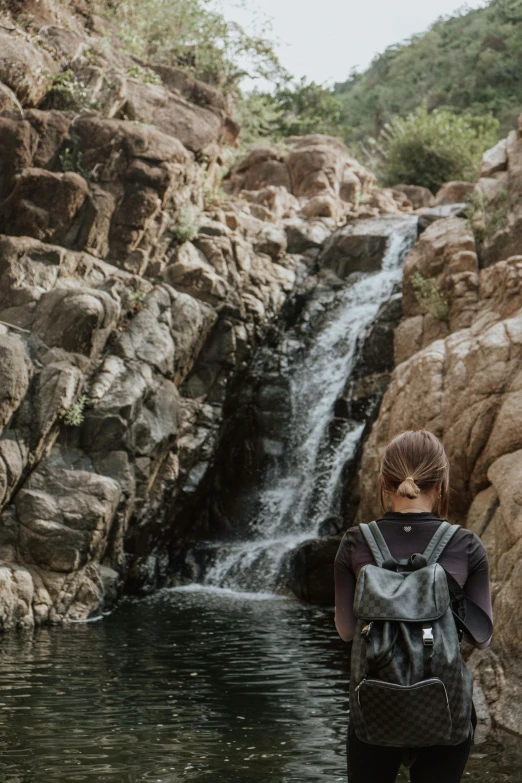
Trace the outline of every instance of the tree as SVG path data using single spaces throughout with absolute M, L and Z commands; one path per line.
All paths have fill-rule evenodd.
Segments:
M 244 76 L 259 77 L 275 81 L 287 75 L 280 64 L 272 43 L 264 34 L 262 29 L 259 35 L 250 35 L 241 25 L 226 20 L 216 8 L 214 0 L 109 0 L 108 4 L 101 0 L 90 0 L 98 12 L 109 16 L 123 42 L 131 53 L 147 62 L 164 63 L 190 71 L 199 79 L 215 85 L 227 92 L 236 92 L 239 80 Z

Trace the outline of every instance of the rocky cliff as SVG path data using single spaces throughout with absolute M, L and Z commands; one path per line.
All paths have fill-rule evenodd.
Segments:
M 318 136 L 288 139 L 284 149 L 256 149 L 236 164 L 226 182 L 227 194 L 218 191 L 224 144 L 233 144 L 238 132 L 229 102 L 214 89 L 173 68 L 136 61 L 117 48 L 104 21 L 41 2 L 32 6 L 30 15 L 4 14 L 0 28 L 0 393 L 0 627 L 87 618 L 112 604 L 124 591 L 143 591 L 164 583 L 171 553 L 191 532 L 179 525 L 179 511 L 196 491 L 213 460 L 228 393 L 298 286 L 318 275 L 344 274 L 335 251 L 322 272 L 315 263 L 320 247 L 349 219 L 413 211 L 404 192 L 376 189 L 373 175 L 354 160 L 337 140 Z M 362 256 L 351 238 L 353 256 Z
M 367 519 L 379 513 L 375 484 L 378 461 L 388 440 L 401 430 L 427 427 L 443 439 L 451 464 L 451 518 L 481 535 L 489 555 L 494 595 L 495 635 L 490 651 L 476 654 L 470 659 L 490 705 L 482 715 L 483 722 L 493 719 L 508 730 L 520 733 L 519 709 L 520 691 L 521 611 L 522 496 L 519 488 L 522 474 L 522 288 L 521 224 L 522 218 L 522 117 L 517 130 L 483 157 L 482 175 L 471 196 L 469 220 L 454 217 L 436 222 L 425 231 L 405 262 L 403 288 L 403 318 L 395 333 L 395 370 L 362 457 L 360 519 Z M 419 276 L 436 284 L 419 296 Z

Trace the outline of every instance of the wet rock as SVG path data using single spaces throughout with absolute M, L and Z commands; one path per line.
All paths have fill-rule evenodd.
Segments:
M 335 601 L 334 578 L 334 560 L 341 540 L 338 536 L 327 538 L 314 539 L 300 545 L 288 558 L 288 566 L 290 573 L 287 586 L 298 598 L 313 603 L 328 605 L 333 605 Z
M 334 233 L 327 241 L 324 246 L 319 259 L 319 263 L 322 268 L 330 269 L 343 279 L 353 272 L 370 272 L 380 269 L 387 248 L 389 237 L 389 226 L 378 221 L 354 221 Z

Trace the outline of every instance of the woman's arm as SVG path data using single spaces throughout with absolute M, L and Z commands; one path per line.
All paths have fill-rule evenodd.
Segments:
M 481 540 L 474 534 L 471 539 L 470 546 L 468 552 L 468 562 L 469 574 L 463 589 L 466 595 L 486 612 L 493 621 L 493 616 L 490 585 L 489 574 L 489 564 L 487 554 Z M 491 644 L 491 637 L 488 641 L 482 644 L 473 644 L 478 649 L 485 649 Z
M 346 642 L 350 641 L 354 638 L 357 619 L 354 614 L 353 609 L 354 596 L 356 580 L 353 572 L 342 570 L 336 561 L 334 572 L 335 576 L 335 622 L 337 630 L 341 638 Z

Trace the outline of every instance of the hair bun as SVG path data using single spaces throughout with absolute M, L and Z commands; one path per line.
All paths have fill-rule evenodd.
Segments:
M 397 489 L 396 494 L 401 497 L 406 497 L 412 499 L 419 497 L 421 493 L 421 491 L 415 482 L 413 477 L 409 476 L 401 483 Z

